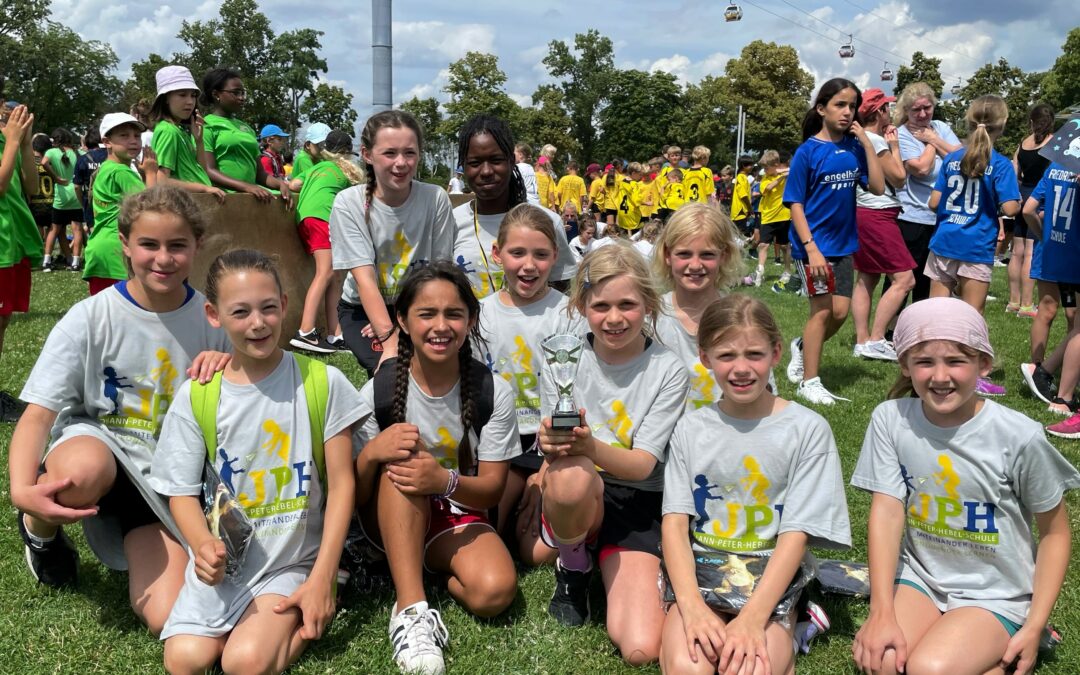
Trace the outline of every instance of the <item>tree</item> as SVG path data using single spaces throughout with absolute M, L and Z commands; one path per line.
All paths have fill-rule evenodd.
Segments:
M 133 63 L 131 67 L 132 75 L 122 86 L 119 109 L 126 111 L 141 100 L 153 101 L 156 94 L 156 81 L 155 74 L 159 69 L 173 62 L 155 53 L 151 53 L 145 60 Z
M 456 139 L 459 130 L 467 120 L 480 113 L 495 115 L 509 122 L 518 113 L 518 106 L 505 92 L 504 87 L 507 77 L 498 66 L 498 60 L 495 55 L 478 52 L 468 52 L 463 58 L 450 64 L 448 83 L 444 89 L 450 96 L 450 102 L 445 105 L 447 115 L 439 132 Z
M 345 110 L 351 105 L 352 97 L 339 88 L 321 84 L 315 88 L 313 84 L 320 74 L 327 72 L 327 61 L 319 56 L 321 32 L 313 29 L 305 28 L 282 33 L 274 40 L 270 50 L 272 59 L 271 81 L 278 80 L 284 85 L 284 92 L 291 116 L 289 120 L 289 128 L 295 129 L 300 125 L 301 104 L 305 97 L 313 94 L 320 88 L 324 88 L 324 95 L 333 95 L 337 89 L 339 104 L 346 95 Z M 356 115 L 353 111 L 350 126 L 355 123 Z M 343 114 L 338 114 L 335 118 L 344 122 Z
M 418 170 L 419 179 L 445 186 L 449 179 L 449 172 L 457 163 L 456 137 L 448 136 L 442 132 L 444 122 L 438 100 L 433 97 L 419 98 L 415 96 L 400 105 L 400 109 L 413 115 L 419 123 L 424 133 L 422 156 L 423 160 Z
M 742 105 L 746 113 L 745 148 L 759 150 L 772 149 L 793 151 L 801 142 L 801 123 L 807 109 L 814 82 L 812 75 L 801 67 L 798 55 L 793 47 L 755 40 L 744 47 L 739 58 L 729 60 L 725 67 L 725 78 L 718 84 L 721 115 L 728 127 L 734 129 L 737 125 L 737 106 Z
M 539 85 L 532 97 L 532 106 L 521 108 L 518 119 L 512 122 L 516 139 L 527 142 L 536 148 L 549 143 L 557 147 L 556 171 L 562 172 L 567 156 L 580 157 L 580 146 L 571 131 L 571 121 L 564 104 L 564 96 L 560 88 L 551 84 Z
M 0 37 L 13 37 L 21 35 L 27 30 L 40 24 L 47 19 L 51 0 L 0 0 Z
M 611 78 L 610 102 L 599 114 L 601 133 L 596 146 L 596 157 L 605 161 L 614 157 L 622 157 L 634 159 L 647 159 L 659 153 L 660 147 L 667 141 L 672 113 L 680 107 L 681 90 L 672 74 L 661 71 L 648 73 L 638 70 L 617 71 Z
M 682 98 L 682 104 L 674 112 L 674 117 L 667 136 L 669 140 L 676 141 L 684 146 L 700 144 L 710 148 L 713 153 L 713 159 L 719 163 L 732 163 L 728 160 L 721 162 L 721 157 L 733 157 L 734 133 L 728 119 L 734 117 L 735 113 L 729 115 L 723 93 L 725 83 L 723 78 L 718 78 L 710 75 L 703 78 L 701 82 L 689 85 Z
M 1042 88 L 1047 102 L 1054 106 L 1057 111 L 1066 107 L 1080 104 L 1080 27 L 1071 29 L 1062 48 L 1062 54 L 1057 58 L 1053 67 L 1045 76 L 1042 83 Z
M 356 111 L 352 107 L 353 96 L 340 87 L 324 83 L 320 83 L 311 95 L 305 98 L 302 103 L 299 111 L 308 122 L 313 123 L 321 122 L 335 129 L 345 130 L 351 135 L 355 135 L 355 127 L 358 117 Z
M 916 51 L 912 56 L 910 66 L 900 66 L 896 74 L 894 93 L 897 97 L 910 84 L 917 82 L 924 82 L 930 86 L 939 100 L 943 96 L 944 82 L 940 73 L 941 59 L 926 56 L 920 51 Z
M 1004 132 L 996 144 L 998 151 L 1011 156 L 1028 131 L 1027 111 L 1038 98 L 1039 86 L 1044 76 L 1040 73 L 1025 73 L 1021 68 L 1011 66 L 1003 56 L 995 63 L 987 63 L 976 71 L 968 80 L 955 99 L 940 104 L 942 115 L 958 134 L 963 135 L 965 128 L 965 115 L 972 100 L 984 95 L 995 95 L 1004 99 L 1010 112 Z
M 608 99 L 610 79 L 615 72 L 612 41 L 591 28 L 585 34 L 575 34 L 574 53 L 562 40 L 554 40 L 549 43 L 549 52 L 543 61 L 552 77 L 560 80 L 566 108 L 569 112 L 571 124 L 571 134 L 581 145 L 581 160 L 595 159 L 595 146 L 597 137 L 596 118 L 597 112 Z

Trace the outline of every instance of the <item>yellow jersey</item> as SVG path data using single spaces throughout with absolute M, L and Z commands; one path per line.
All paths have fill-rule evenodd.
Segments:
M 751 195 L 749 182 L 746 174 L 741 172 L 736 175 L 734 186 L 731 205 L 730 216 L 733 221 L 744 220 L 750 216 Z
M 673 211 L 683 205 L 686 201 L 682 183 L 674 182 L 669 182 L 664 186 L 661 204 L 662 208 L 668 209 Z
M 759 207 L 762 224 L 767 224 L 792 220 L 790 210 L 783 204 L 783 194 L 786 184 L 787 174 L 770 176 L 766 174 L 761 180 L 761 197 L 759 201 Z
M 606 194 L 605 177 L 600 177 L 593 180 L 590 186 L 589 193 L 590 200 L 598 208 L 603 211 L 606 199 Z
M 641 198 L 638 183 L 627 178 L 623 178 L 618 184 L 616 216 L 616 224 L 621 228 L 627 230 L 638 230 L 641 226 L 641 214 L 640 210 Z
M 620 199 L 619 188 L 625 177 L 616 172 L 614 175 L 614 184 L 610 188 L 607 184 L 606 175 L 603 179 L 605 188 L 605 202 L 603 207 L 605 211 L 617 211 Z
M 565 208 L 567 203 L 572 203 L 576 211 L 580 212 L 582 207 L 582 199 L 586 193 L 586 187 L 584 181 L 580 176 L 568 174 L 560 178 L 557 184 L 556 191 L 556 201 L 560 211 Z
M 656 211 L 660 208 L 660 196 L 657 189 L 658 183 L 655 179 L 648 182 L 639 182 L 639 193 L 641 200 L 640 211 L 643 218 L 651 218 Z
M 684 191 L 687 201 L 693 201 L 701 203 L 707 203 L 709 196 L 715 192 L 712 171 L 706 167 L 694 167 L 683 171 L 683 181 Z
M 535 175 L 537 186 L 538 195 L 540 203 L 544 208 L 553 209 L 555 205 L 555 182 L 547 172 L 541 171 L 536 171 Z

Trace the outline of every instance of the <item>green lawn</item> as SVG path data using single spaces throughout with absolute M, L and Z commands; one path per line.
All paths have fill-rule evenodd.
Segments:
M 0 522 L 0 667 L 1 673 L 78 672 L 160 672 L 162 646 L 141 627 L 127 605 L 126 576 L 106 570 L 94 561 L 77 528 L 68 529 L 80 546 L 83 561 L 79 590 L 56 592 L 37 587 L 26 571 L 6 479 L 0 484 L 0 503 L 7 510 Z M 577 631 L 561 628 L 545 614 L 553 579 L 550 569 L 523 572 L 518 598 L 506 616 L 491 622 L 477 620 L 461 611 L 445 593 L 432 593 L 433 602 L 442 612 L 452 638 L 447 664 L 452 673 L 550 673 L 631 672 L 622 664 L 598 623 Z M 898 372 L 893 364 L 854 360 L 851 356 L 853 333 L 850 323 L 826 346 L 822 370 L 829 389 L 853 401 L 822 411 L 832 425 L 847 477 L 852 472 L 872 408 L 880 401 Z M 354 598 L 336 619 L 325 638 L 311 647 L 293 671 L 299 673 L 332 672 L 396 673 L 386 632 L 391 596 L 385 593 L 372 597 Z M 18 394 L 51 326 L 70 305 L 84 296 L 86 286 L 69 273 L 34 274 L 33 314 L 16 317 L 8 331 L 0 375 L 0 388 Z M 1017 366 L 1027 358 L 1029 321 L 1004 314 L 1005 284 L 1003 270 L 996 270 L 992 293 L 1002 299 L 988 304 L 987 313 L 1002 369 L 993 376 L 1010 389 L 1003 402 L 1047 424 L 1055 419 L 1026 390 Z M 850 644 L 855 628 L 866 617 L 867 605 L 859 602 L 827 602 L 834 630 L 814 643 L 811 654 L 798 660 L 799 673 L 851 673 Z M 1052 621 L 1066 637 L 1054 661 L 1041 665 L 1039 673 L 1080 673 L 1080 640 L 1071 628 L 1080 624 L 1080 566 L 1076 551 Z M 788 339 L 800 331 L 806 312 L 805 300 L 792 295 L 778 296 L 763 288 L 748 291 L 763 297 L 773 308 Z M 868 497 L 857 490 L 847 490 L 855 547 L 844 558 L 865 559 Z M 363 377 L 349 355 L 336 355 L 330 360 L 359 385 Z M 1074 464 L 1080 463 L 1080 442 L 1053 441 Z M 0 423 L 0 453 L 5 467 L 13 425 Z M 1076 493 L 1068 496 L 1075 528 L 1080 507 Z M 781 394 L 791 398 L 795 392 L 779 370 Z M 770 266 L 768 284 L 778 275 L 778 268 Z M 1060 324 L 1052 334 L 1052 344 L 1062 335 Z

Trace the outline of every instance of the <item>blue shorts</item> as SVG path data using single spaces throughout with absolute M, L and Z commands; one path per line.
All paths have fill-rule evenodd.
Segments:
M 997 613 L 991 611 L 991 613 L 1004 627 L 1010 637 L 1014 636 L 1022 626 Z M 925 588 L 914 582 L 902 579 L 896 579 L 894 582 L 895 585 L 904 585 L 915 589 L 932 599 L 932 598 Z

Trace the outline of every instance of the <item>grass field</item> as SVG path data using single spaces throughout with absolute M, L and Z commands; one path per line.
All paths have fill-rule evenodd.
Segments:
M 77 590 L 57 592 L 38 587 L 27 573 L 5 476 L 0 487 L 0 618 L 0 673 L 141 673 L 161 671 L 162 646 L 143 629 L 128 607 L 125 576 L 106 569 L 94 560 L 76 527 L 67 528 L 82 551 L 81 583 Z M 431 593 L 431 599 L 442 612 L 452 639 L 446 662 L 451 673 L 576 673 L 659 672 L 656 668 L 632 669 L 622 664 L 599 623 L 577 630 L 563 629 L 547 616 L 546 607 L 554 579 L 550 569 L 522 571 L 518 597 L 507 614 L 491 622 L 476 620 L 459 609 L 445 592 Z M 850 323 L 825 348 L 822 371 L 829 390 L 853 400 L 821 411 L 831 423 L 841 455 L 845 476 L 850 478 L 872 409 L 881 401 L 897 373 L 896 365 L 852 359 L 853 332 Z M 291 673 L 396 673 L 386 632 L 392 598 L 386 593 L 351 599 L 322 640 L 312 646 Z M 18 394 L 52 325 L 75 302 L 85 296 L 85 285 L 70 273 L 34 274 L 33 314 L 17 317 L 8 330 L 0 374 L 0 388 Z M 1057 419 L 1044 411 L 1044 406 L 1027 393 L 1017 365 L 1028 358 L 1028 321 L 1004 314 L 1005 270 L 996 270 L 992 293 L 1002 299 L 988 304 L 987 314 L 1001 367 L 993 377 L 1010 389 L 1003 402 L 1046 424 Z M 812 652 L 796 662 L 799 673 L 854 673 L 850 659 L 850 639 L 868 611 L 864 602 L 826 602 L 834 629 L 814 643 Z M 1080 673 L 1080 619 L 1080 556 L 1074 548 L 1072 563 L 1052 620 L 1066 638 L 1053 660 L 1037 669 L 1042 675 Z M 805 300 L 792 295 L 777 296 L 764 288 L 747 290 L 765 299 L 772 306 L 788 339 L 800 331 L 806 312 Z M 848 488 L 854 548 L 840 557 L 865 560 L 869 496 Z M 363 378 L 350 355 L 336 355 L 330 360 L 359 385 Z M 1075 464 L 1080 464 L 1080 443 L 1053 439 L 1057 447 Z M 13 425 L 0 423 L 0 457 L 5 468 Z M 1080 510 L 1080 497 L 1073 492 L 1068 498 L 1074 530 Z M 791 399 L 795 391 L 779 371 L 781 394 Z M 1062 334 L 1060 319 L 1050 339 L 1054 344 Z M 771 265 L 769 284 L 779 272 Z

